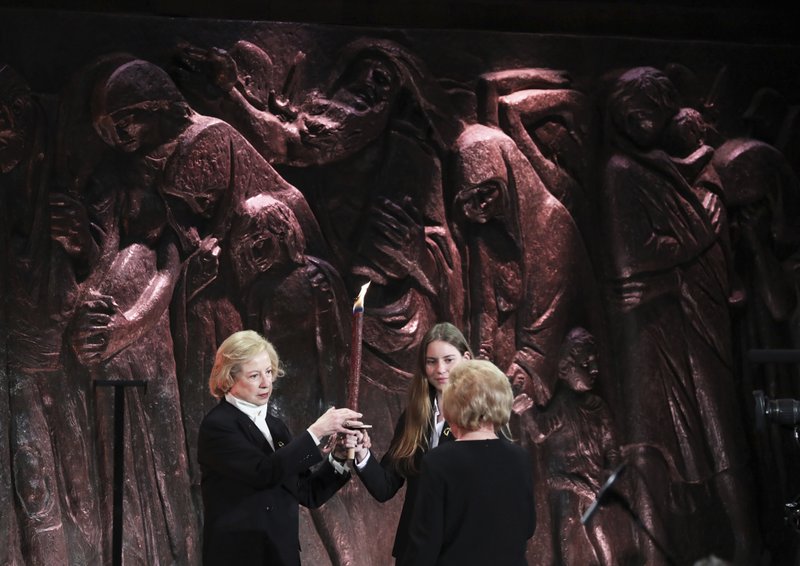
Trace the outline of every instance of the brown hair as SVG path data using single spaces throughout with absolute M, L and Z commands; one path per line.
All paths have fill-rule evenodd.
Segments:
M 415 453 L 419 448 L 428 449 L 428 441 L 427 435 L 433 418 L 433 399 L 435 391 L 428 381 L 426 374 L 426 360 L 428 346 L 435 341 L 443 341 L 455 347 L 461 354 L 472 353 L 465 337 L 454 325 L 445 322 L 437 324 L 426 333 L 419 347 L 417 365 L 409 387 L 409 397 L 405 415 L 405 422 L 399 438 L 395 439 L 389 449 L 388 453 L 398 471 L 407 476 L 417 472 L 414 462 Z
M 218 348 L 209 381 L 209 388 L 212 395 L 216 398 L 222 398 L 232 388 L 236 374 L 240 371 L 241 366 L 260 354 L 266 352 L 271 360 L 274 377 L 281 377 L 284 373 L 279 358 L 272 344 L 255 331 L 245 330 L 234 333 L 226 338 Z

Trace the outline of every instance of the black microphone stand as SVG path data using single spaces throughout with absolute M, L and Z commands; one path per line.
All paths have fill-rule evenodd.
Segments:
M 93 387 L 114 387 L 114 444 L 113 504 L 112 549 L 112 566 L 122 566 L 123 520 L 124 452 L 124 422 L 125 418 L 124 391 L 125 387 L 147 387 L 147 380 L 94 380 Z
M 670 566 L 677 566 L 677 562 L 674 558 L 658 540 L 630 505 L 625 497 L 614 488 L 614 485 L 625 468 L 627 464 L 623 463 L 613 471 L 599 491 L 594 501 L 581 518 L 581 524 L 587 524 L 599 508 L 607 504 L 611 501 L 617 502 L 628 515 L 636 526 L 645 534 L 655 547 L 662 555 Z
M 611 488 L 608 493 L 609 499 L 618 503 L 626 512 L 632 520 L 635 525 L 644 533 L 654 546 L 662 555 L 670 566 L 677 566 L 677 562 L 674 558 L 658 540 L 637 514 L 632 508 L 624 496 L 615 490 Z

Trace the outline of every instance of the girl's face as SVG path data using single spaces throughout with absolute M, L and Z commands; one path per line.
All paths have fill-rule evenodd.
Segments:
M 273 379 L 273 369 L 271 360 L 267 352 L 262 352 L 247 362 L 242 364 L 240 370 L 234 377 L 234 383 L 229 392 L 237 398 L 255 405 L 262 406 L 267 404 L 272 391 Z
M 427 346 L 425 362 L 425 374 L 428 381 L 440 394 L 449 380 L 449 374 L 453 367 L 465 359 L 469 359 L 470 356 L 468 352 L 462 354 L 456 347 L 449 343 L 441 340 L 434 340 Z

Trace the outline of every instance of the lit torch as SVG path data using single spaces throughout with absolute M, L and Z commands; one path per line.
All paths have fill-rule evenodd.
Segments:
M 370 281 L 362 286 L 358 296 L 353 306 L 352 317 L 352 329 L 350 363 L 348 380 L 347 401 L 347 406 L 354 411 L 358 411 L 360 377 L 361 369 L 362 344 L 364 304 L 364 300 Z M 355 455 L 355 448 L 348 449 L 348 459 L 352 460 Z

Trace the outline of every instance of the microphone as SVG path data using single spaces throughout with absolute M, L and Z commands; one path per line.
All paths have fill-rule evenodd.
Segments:
M 613 487 L 626 466 L 626 463 L 621 463 L 610 475 L 599 491 L 595 499 L 586 511 L 581 518 L 581 524 L 585 525 L 592 517 L 596 513 L 598 508 L 605 504 L 606 500 L 610 498 L 613 493 Z

